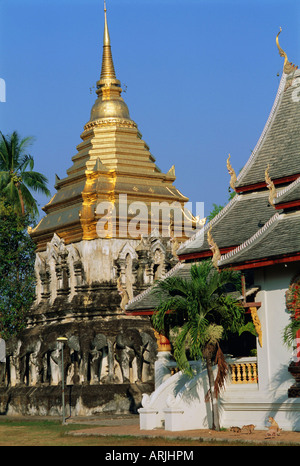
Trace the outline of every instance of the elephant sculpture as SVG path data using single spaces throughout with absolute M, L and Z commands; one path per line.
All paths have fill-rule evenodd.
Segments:
M 107 338 L 104 334 L 96 334 L 91 342 L 89 355 L 90 379 L 90 384 L 97 384 L 101 381 L 102 382 L 108 381 L 111 374 L 110 368 L 111 366 L 111 351 L 108 350 L 109 344 Z
M 66 332 L 67 341 L 63 344 L 64 364 L 64 379 L 67 385 L 110 383 L 126 383 L 138 381 L 150 381 L 153 377 L 153 365 L 156 354 L 156 342 L 151 333 L 141 332 L 134 328 L 130 328 L 120 332 L 117 336 L 108 336 L 102 333 L 84 332 L 69 328 Z M 62 367 L 61 346 L 57 340 L 58 335 L 57 328 L 53 327 L 50 332 L 45 332 L 41 335 L 31 335 L 21 340 L 14 338 L 9 339 L 6 346 L 6 362 L 0 362 L 0 384 L 4 385 L 6 383 L 11 386 L 22 384 L 33 386 L 40 384 L 58 385 L 61 381 L 62 375 Z
M 20 384 L 20 361 L 19 357 L 21 345 L 21 340 L 15 337 L 11 337 L 6 344 L 6 354 L 7 376 L 7 381 L 8 385 L 13 386 Z
M 66 358 L 64 359 L 65 363 L 64 362 L 65 368 L 65 374 L 66 380 L 68 384 L 78 384 L 82 379 L 85 375 L 83 369 L 83 373 L 81 376 L 81 366 L 80 368 L 81 360 L 83 359 L 80 352 L 81 348 L 80 343 L 80 339 L 78 335 L 71 335 L 68 339 L 66 346 L 69 352 L 66 351 Z
M 57 385 L 61 380 L 61 350 L 60 346 L 57 341 L 57 333 L 54 331 L 47 334 L 44 338 L 41 345 L 40 349 L 41 371 L 41 375 L 40 379 L 42 383 L 48 383 L 51 385 Z M 67 370 L 70 365 L 70 351 L 67 345 L 64 345 L 64 376 L 66 381 Z
M 41 340 L 38 338 L 34 338 L 29 341 L 24 340 L 21 346 L 20 351 L 19 357 L 20 361 L 20 384 L 26 383 L 26 385 L 35 385 L 41 381 L 40 378 L 42 371 L 42 362 L 40 356 Z
M 141 332 L 142 344 L 142 362 L 143 360 L 142 369 L 142 381 L 148 381 L 154 379 L 154 363 L 156 359 L 157 351 L 157 343 L 155 337 L 150 335 L 150 334 L 145 332 Z
M 51 385 L 57 385 L 60 379 L 59 366 L 59 350 L 56 339 L 57 338 L 55 332 L 50 332 L 47 336 L 42 342 L 40 350 L 40 357 L 42 364 L 41 373 L 42 371 L 41 380 L 42 383 L 48 383 Z
M 128 329 L 122 332 L 116 336 L 116 359 L 120 366 L 123 378 L 123 382 L 130 382 L 142 379 L 142 348 L 143 344 L 141 336 L 139 332 L 135 329 Z M 136 377 L 133 373 L 133 379 L 136 379 L 131 381 L 130 373 L 130 369 L 134 369 L 134 361 L 136 364 Z

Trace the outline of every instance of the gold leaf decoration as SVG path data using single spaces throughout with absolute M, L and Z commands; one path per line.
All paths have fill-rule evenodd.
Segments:
M 298 66 L 297 66 L 291 62 L 288 61 L 288 58 L 286 53 L 280 46 L 278 37 L 282 30 L 281 26 L 279 31 L 276 37 L 276 43 L 279 51 L 279 55 L 282 57 L 284 57 L 284 64 L 283 69 L 284 73 L 289 74 L 293 71 L 297 70 L 298 68 Z
M 269 190 L 269 202 L 274 208 L 274 200 L 277 196 L 276 189 L 274 184 L 270 177 L 269 173 L 269 169 L 270 167 L 268 163 L 267 169 L 265 171 L 265 181 Z
M 213 264 L 216 269 L 218 269 L 218 261 L 220 260 L 221 256 L 221 254 L 218 247 L 211 234 L 211 231 L 212 227 L 210 227 L 209 231 L 208 229 L 207 237 L 208 243 L 213 254 L 212 261 Z
M 232 166 L 231 167 L 230 159 L 231 157 L 229 153 L 227 160 L 227 168 L 229 173 L 231 177 L 230 181 L 230 185 L 233 190 L 235 190 L 235 184 L 237 179 L 236 174 Z

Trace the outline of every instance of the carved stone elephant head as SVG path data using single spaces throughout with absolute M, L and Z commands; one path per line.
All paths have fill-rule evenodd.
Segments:
M 137 376 L 138 380 L 141 380 L 142 374 L 142 339 L 140 333 L 135 329 L 127 329 L 126 331 L 122 331 L 121 333 L 117 335 L 116 342 L 116 358 L 120 365 L 121 370 L 123 378 L 123 382 L 130 382 L 130 369 L 135 358 L 136 359 L 137 371 Z

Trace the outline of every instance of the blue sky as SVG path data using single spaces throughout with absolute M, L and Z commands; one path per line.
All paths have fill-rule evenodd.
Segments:
M 174 163 L 176 171 L 176 187 L 194 203 L 204 202 L 206 216 L 214 204 L 225 204 L 228 199 L 229 176 L 226 167 L 228 152 L 237 173 L 247 161 L 262 131 L 275 97 L 283 64 L 274 41 L 281 25 L 280 45 L 287 52 L 289 60 L 300 65 L 300 1 L 290 0 L 107 0 L 108 18 L 113 57 L 117 76 L 126 90 L 123 96 L 129 108 L 131 118 L 136 122 L 160 169 L 165 173 Z M 94 86 L 100 75 L 102 54 L 103 20 L 103 0 L 0 0 L 0 77 L 6 81 L 6 102 L 0 102 L 0 130 L 5 134 L 16 130 L 23 136 L 33 135 L 36 139 L 30 153 L 35 157 L 35 169 L 48 176 L 50 191 L 54 194 L 55 172 L 61 178 L 66 177 L 66 170 L 72 165 L 71 157 L 76 154 L 83 126 L 88 122 L 91 108 L 96 98 Z M 35 195 L 41 207 L 48 202 L 46 197 Z

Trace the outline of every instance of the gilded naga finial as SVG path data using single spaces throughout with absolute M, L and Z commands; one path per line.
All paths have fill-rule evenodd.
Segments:
M 255 307 L 250 307 L 250 310 L 252 319 L 258 338 L 260 346 L 262 347 L 262 332 L 261 323 L 257 313 L 257 308 Z
M 298 66 L 297 66 L 291 62 L 288 61 L 288 58 L 286 52 L 280 47 L 278 38 L 280 33 L 282 32 L 282 28 L 280 26 L 280 29 L 276 37 L 276 43 L 279 51 L 279 55 L 282 57 L 284 57 L 284 64 L 283 69 L 284 73 L 288 74 L 292 72 L 293 71 L 297 70 Z
M 232 166 L 231 167 L 230 159 L 231 157 L 229 153 L 227 160 L 227 168 L 229 173 L 231 177 L 230 181 L 230 185 L 233 190 L 235 190 L 235 184 L 237 179 L 236 174 Z
M 269 193 L 269 202 L 274 208 L 274 200 L 277 196 L 276 189 L 274 184 L 269 175 L 269 169 L 270 167 L 268 163 L 267 169 L 265 171 L 265 181 L 270 192 Z
M 218 247 L 213 238 L 211 234 L 211 231 L 212 227 L 210 227 L 209 231 L 208 229 L 207 237 L 208 243 L 213 254 L 212 261 L 214 267 L 218 270 L 218 261 L 220 260 L 221 256 L 221 254 Z

